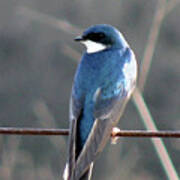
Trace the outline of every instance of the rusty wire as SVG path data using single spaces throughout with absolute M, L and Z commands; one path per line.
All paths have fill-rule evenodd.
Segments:
M 67 129 L 54 129 L 36 128 L 21 128 L 5 127 L 1 127 L 0 130 L 0 134 L 5 135 L 39 135 L 43 136 L 48 135 L 68 136 L 69 134 L 69 130 Z M 180 131 L 169 131 L 171 130 L 165 131 L 153 131 L 135 130 L 121 130 L 120 132 L 116 133 L 115 137 L 141 137 L 148 138 L 153 137 L 160 138 L 180 138 Z

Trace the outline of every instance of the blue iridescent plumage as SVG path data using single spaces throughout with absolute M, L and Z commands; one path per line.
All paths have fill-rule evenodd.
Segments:
M 72 90 L 70 113 L 70 131 L 71 129 L 69 144 L 68 171 L 67 180 L 83 180 L 90 178 L 90 171 L 94 160 L 97 155 L 103 148 L 110 136 L 112 128 L 116 125 L 135 86 L 137 70 L 135 57 L 132 51 L 120 32 L 110 25 L 97 25 L 91 27 L 85 31 L 81 37 L 77 39 L 85 44 L 87 41 L 92 47 L 92 44 L 98 47 L 98 51 L 91 50 L 84 53 L 76 73 Z

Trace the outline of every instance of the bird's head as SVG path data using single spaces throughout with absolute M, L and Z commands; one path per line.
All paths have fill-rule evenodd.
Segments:
M 88 54 L 89 53 L 93 53 L 101 51 L 106 49 L 113 48 L 117 48 L 122 49 L 120 48 L 128 47 L 128 45 L 122 34 L 114 27 L 110 25 L 102 24 L 98 24 L 100 25 L 96 25 L 89 27 L 87 30 L 86 29 L 82 35 L 75 38 L 75 41 L 78 41 L 82 43 L 86 46 Z

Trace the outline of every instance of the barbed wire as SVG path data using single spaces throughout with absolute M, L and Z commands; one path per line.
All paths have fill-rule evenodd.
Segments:
M 17 128 L 5 127 L 1 127 L 0 130 L 0 134 L 9 135 L 36 135 L 49 136 L 53 135 L 64 136 L 68 136 L 69 134 L 69 130 L 67 129 L 54 129 L 36 128 Z M 120 130 L 120 131 L 116 133 L 113 137 L 132 137 L 139 138 L 137 137 L 152 138 L 180 138 L 180 131 L 169 131 L 171 130 L 163 131 L 154 131 L 136 130 Z

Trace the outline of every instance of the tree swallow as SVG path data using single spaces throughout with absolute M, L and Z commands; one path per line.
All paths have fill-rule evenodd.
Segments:
M 97 156 L 103 149 L 110 137 L 112 131 L 122 115 L 125 107 L 135 87 L 137 75 L 137 66 L 134 54 L 122 34 L 117 29 L 110 25 L 101 24 L 92 26 L 85 31 L 82 35 L 75 38 L 75 41 L 80 42 L 85 45 L 87 49 L 82 56 L 82 58 L 75 75 L 70 102 L 70 127 L 68 159 L 64 173 L 64 180 L 90 180 L 92 172 L 93 164 Z

